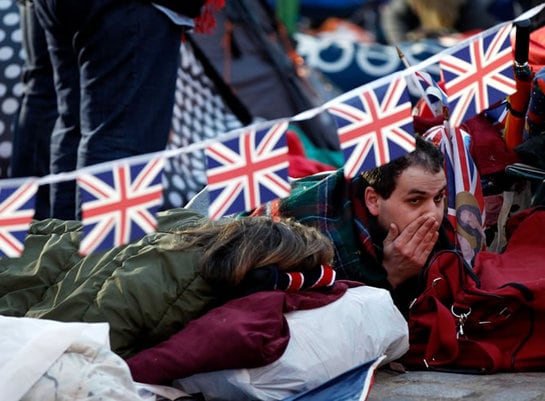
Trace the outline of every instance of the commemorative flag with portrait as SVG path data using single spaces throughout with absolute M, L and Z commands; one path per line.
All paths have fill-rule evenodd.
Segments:
M 458 127 L 449 126 L 448 121 L 444 124 L 429 129 L 423 136 L 439 146 L 444 155 L 445 161 L 445 172 L 447 180 L 447 216 L 457 233 L 457 242 L 466 260 L 470 262 L 485 245 L 485 235 L 479 235 L 473 239 L 473 243 L 471 252 L 467 247 L 460 246 L 466 234 L 463 229 L 464 222 L 462 216 L 462 210 L 471 211 L 475 218 L 475 230 L 483 231 L 486 214 L 484 198 L 479 172 L 469 150 L 471 138 L 470 134 Z
M 334 118 L 337 125 L 340 144 L 345 158 L 344 172 L 346 177 L 351 178 L 365 170 L 369 170 L 384 164 L 414 150 L 415 142 L 410 98 L 405 80 L 400 77 L 395 77 L 389 82 L 374 89 L 367 85 L 350 92 L 355 96 L 348 96 L 345 100 L 331 103 L 327 108 Z
M 217 219 L 225 215 L 251 210 L 273 199 L 287 197 L 290 193 L 291 189 L 288 177 L 288 169 L 289 165 L 286 132 L 289 123 L 285 121 L 265 128 L 250 128 L 235 139 L 218 140 L 206 148 L 209 203 L 209 218 Z
M 27 180 L 23 183 L 19 179 L 15 180 L 9 180 L 9 184 L 0 187 L 0 256 L 15 257 L 21 256 L 24 249 L 24 242 L 30 225 L 34 215 L 35 202 L 38 185 L 35 180 Z
M 82 195 L 82 214 L 83 234 L 80 246 L 80 254 L 85 255 L 96 251 L 105 250 L 128 243 L 156 230 L 156 213 L 161 205 L 162 189 L 162 176 L 164 160 L 161 156 L 142 162 L 131 162 L 127 159 L 114 163 L 105 171 L 94 174 L 85 173 L 78 176 L 77 181 Z
M 490 29 L 467 40 L 467 44 L 452 53 L 447 53 L 439 62 L 441 74 L 448 97 L 450 113 L 450 123 L 454 126 L 459 126 L 466 120 L 501 101 L 516 91 L 516 82 L 514 78 L 512 49 L 510 33 L 512 29 L 510 23 L 505 23 Z
M 441 150 L 445 158 L 445 171 L 447 178 L 447 199 L 448 215 L 454 227 L 456 226 L 456 195 L 462 192 L 468 192 L 474 196 L 477 201 L 482 212 L 484 212 L 484 200 L 479 172 L 469 150 L 471 138 L 469 134 L 458 127 L 454 128 L 447 123 L 430 128 L 424 135 L 424 138 L 436 144 Z

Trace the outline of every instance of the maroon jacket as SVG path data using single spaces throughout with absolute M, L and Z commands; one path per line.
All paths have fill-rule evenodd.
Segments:
M 192 321 L 180 331 L 162 343 L 140 352 L 127 360 L 133 379 L 139 382 L 154 384 L 168 384 L 175 380 L 195 374 L 226 369 L 252 368 L 266 365 L 275 361 L 283 354 L 289 341 L 289 329 L 284 313 L 296 310 L 311 309 L 326 305 L 340 298 L 348 288 L 361 284 L 347 281 L 337 281 L 331 290 L 325 291 L 312 290 L 295 292 L 273 291 L 260 291 L 250 295 L 232 300 L 210 311 L 201 317 Z

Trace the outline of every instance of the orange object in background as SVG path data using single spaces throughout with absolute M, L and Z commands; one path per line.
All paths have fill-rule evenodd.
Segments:
M 514 75 L 517 91 L 508 97 L 508 113 L 506 118 L 504 134 L 504 139 L 508 149 L 512 149 L 523 142 L 523 134 L 526 112 L 529 103 L 533 76 L 533 70 L 529 62 L 530 34 L 531 25 L 529 20 L 524 20 L 516 23 L 516 32 L 514 50 Z

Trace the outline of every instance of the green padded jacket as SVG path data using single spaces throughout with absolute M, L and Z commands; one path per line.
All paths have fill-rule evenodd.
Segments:
M 213 289 L 200 275 L 198 269 L 199 251 L 174 251 L 170 245 L 177 238 L 172 232 L 203 217 L 195 212 L 183 209 L 175 209 L 158 214 L 158 226 L 156 231 L 135 242 L 100 253 L 80 257 L 78 250 L 82 227 L 80 222 L 51 219 L 33 222 L 26 240 L 22 257 L 0 259 L 0 314 L 8 316 L 22 316 L 70 322 L 107 322 L 110 326 L 110 339 L 112 350 L 124 358 L 166 339 L 212 307 L 217 298 Z

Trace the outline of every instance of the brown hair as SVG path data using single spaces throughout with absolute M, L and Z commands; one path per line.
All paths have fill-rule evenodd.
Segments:
M 454 29 L 456 22 L 459 19 L 461 6 L 465 3 L 465 0 L 407 0 L 407 2 L 418 16 L 422 27 L 426 31 L 437 32 Z
M 281 270 L 302 271 L 317 267 L 321 264 L 330 264 L 333 259 L 334 252 L 332 244 L 328 238 L 315 228 L 303 225 L 291 219 L 283 219 L 260 216 L 222 221 L 207 221 L 203 224 L 185 229 L 177 233 L 181 236 L 181 240 L 175 248 L 180 250 L 197 247 L 201 249 L 203 253 L 200 263 L 201 274 L 208 280 L 229 284 L 234 286 L 239 284 L 249 270 L 274 264 Z

